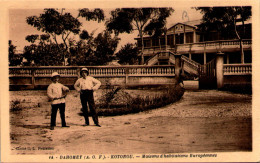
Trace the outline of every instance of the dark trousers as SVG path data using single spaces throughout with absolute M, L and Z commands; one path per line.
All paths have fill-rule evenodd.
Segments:
M 98 119 L 98 117 L 96 111 L 95 103 L 94 101 L 93 90 L 81 90 L 80 98 L 81 100 L 83 115 L 85 119 L 85 123 L 89 125 L 89 120 L 88 116 L 89 116 L 88 111 L 88 107 L 89 105 L 89 109 L 91 113 L 94 123 L 97 125 L 99 124 Z
M 59 109 L 61 119 L 62 125 L 62 126 L 66 126 L 65 117 L 65 103 L 60 103 L 62 104 L 53 104 L 51 105 L 52 109 L 51 116 L 51 126 L 56 126 L 56 117 L 58 109 Z

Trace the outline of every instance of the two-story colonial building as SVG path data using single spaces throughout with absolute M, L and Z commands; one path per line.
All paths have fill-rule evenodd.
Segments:
M 189 60 L 194 61 L 200 64 L 205 64 L 214 58 L 216 53 L 219 52 L 225 53 L 224 63 L 252 63 L 251 44 L 251 34 L 252 29 L 251 20 L 245 22 L 244 29 L 242 26 L 241 22 L 237 22 L 237 28 L 240 34 L 242 34 L 244 30 L 246 34 L 243 38 L 242 43 L 244 53 L 245 54 L 241 55 L 240 50 L 240 41 L 234 37 L 234 33 L 226 32 L 224 35 L 222 31 L 212 31 L 207 33 L 199 30 L 199 26 L 201 25 L 201 20 L 194 20 L 196 21 L 191 21 L 180 23 L 175 24 L 168 28 L 166 36 L 162 36 L 159 38 L 155 39 L 150 36 L 144 36 L 144 48 L 143 55 L 144 53 L 145 64 L 150 65 L 165 65 L 174 64 L 173 60 L 174 60 L 168 52 L 181 54 L 189 59 Z M 136 38 L 138 46 L 141 50 L 141 38 Z
M 150 36 L 145 35 L 143 40 L 144 44 L 144 49 L 143 53 L 146 65 L 175 65 L 175 73 L 178 77 L 180 73 L 184 75 L 185 74 L 191 77 L 199 76 L 199 82 L 200 88 L 221 88 L 228 85 L 242 85 L 251 86 L 252 58 L 252 24 L 250 20 L 243 23 L 239 22 L 236 24 L 236 28 L 240 36 L 243 36 L 241 40 L 237 39 L 236 33 L 232 30 L 214 31 L 206 32 L 200 29 L 202 24 L 200 19 L 195 21 L 191 21 L 175 24 L 168 28 L 166 34 L 156 39 Z M 141 57 L 141 42 L 140 38 L 137 38 L 137 44 L 140 50 L 139 56 Z

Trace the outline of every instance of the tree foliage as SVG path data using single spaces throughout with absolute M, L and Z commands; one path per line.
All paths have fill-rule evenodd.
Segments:
M 25 39 L 29 42 L 33 43 L 38 39 L 39 35 L 28 35 L 28 37 L 27 35 Z
M 44 13 L 39 16 L 31 16 L 27 18 L 27 23 L 32 26 L 36 28 L 40 31 L 44 32 L 49 33 L 56 39 L 56 36 L 59 35 L 63 35 L 63 37 L 64 37 L 68 36 L 71 32 L 77 34 L 79 33 L 81 24 L 77 18 L 75 18 L 69 13 L 62 14 L 63 10 L 62 11 L 61 13 L 59 12 L 55 9 L 49 8 L 51 9 L 45 9 L 45 13 Z
M 111 35 L 108 31 L 103 31 L 105 32 L 99 33 L 95 38 L 93 32 L 90 34 L 88 39 L 87 40 L 83 39 L 77 42 L 72 43 L 75 44 L 70 48 L 70 52 L 72 57 L 69 59 L 70 65 L 104 65 L 108 62 L 109 62 L 113 59 L 113 55 L 117 47 L 119 40 L 119 38 L 115 36 L 113 38 Z
M 88 21 L 92 20 L 94 21 L 98 21 L 100 23 L 102 20 L 103 22 L 105 18 L 104 13 L 102 9 L 95 9 L 92 11 L 86 8 L 82 9 L 80 9 L 79 12 L 79 16 L 84 18 Z
M 123 47 L 116 53 L 116 57 L 119 59 L 119 63 L 122 64 L 130 64 L 130 65 L 138 63 L 137 60 L 138 62 L 138 49 L 136 45 L 128 43 L 129 44 L 127 44 Z
M 46 34 L 43 34 L 39 36 L 38 35 L 37 39 L 33 39 L 34 44 L 33 42 L 31 45 L 27 46 L 24 47 L 24 52 L 23 56 L 26 58 L 28 63 L 25 64 L 30 65 L 32 62 L 33 61 L 35 65 L 42 66 L 46 66 L 63 65 L 64 60 L 63 53 L 64 50 L 61 50 L 62 47 L 64 49 L 65 46 L 61 44 L 59 45 L 50 41 L 50 36 Z M 26 36 L 29 38 L 36 38 L 34 37 L 30 37 Z
M 171 8 L 118 8 L 112 11 L 111 12 L 111 18 L 106 23 L 107 28 L 109 31 L 113 31 L 117 36 L 119 33 L 130 33 L 136 30 L 139 32 L 139 37 L 141 38 L 142 44 L 142 50 L 141 55 L 142 59 L 141 64 L 145 63 L 144 62 L 143 50 L 144 50 L 143 38 L 144 34 L 148 31 L 156 31 L 155 28 L 160 28 L 165 25 L 166 21 L 166 18 L 169 17 L 174 10 Z
M 240 40 L 241 63 L 244 63 L 244 52 L 243 47 L 242 40 L 246 34 L 244 22 L 250 18 L 252 14 L 251 10 L 251 6 L 232 6 L 228 7 L 199 7 L 195 9 L 200 10 L 203 15 L 203 22 L 200 27 L 200 30 L 203 31 L 209 32 L 210 31 L 221 31 L 222 37 L 229 37 L 225 39 L 231 39 L 236 38 Z M 237 22 L 238 22 L 241 21 L 242 23 L 243 32 L 242 33 L 237 30 Z
M 95 48 L 94 39 L 94 33 L 93 31 L 90 35 L 86 32 L 81 35 L 80 34 L 81 40 L 77 41 L 73 40 L 71 40 L 71 44 L 74 45 L 70 47 L 71 58 L 69 58 L 69 61 L 70 65 L 88 65 L 91 56 L 94 55 Z
M 222 31 L 223 36 L 227 36 L 228 35 L 235 38 L 240 39 L 244 37 L 242 36 L 245 36 L 245 30 L 243 30 L 244 32 L 240 34 L 237 30 L 237 25 L 236 27 L 237 22 L 241 21 L 244 29 L 244 22 L 250 18 L 252 14 L 250 6 L 234 6 L 229 7 L 198 7 L 195 9 L 200 10 L 200 11 L 203 15 L 203 21 L 200 27 L 201 32 L 202 31 L 206 31 L 206 32 L 215 30 L 218 31 Z
M 9 47 L 9 59 L 8 57 L 9 61 L 9 66 L 16 66 L 21 64 L 22 60 L 22 56 L 20 54 L 16 54 L 15 52 L 16 48 L 17 47 L 13 45 L 11 40 L 9 40 L 9 45 L 8 43 Z
M 59 54 L 56 54 L 58 57 L 63 56 L 63 62 L 65 65 L 65 60 L 71 57 L 69 52 L 70 46 L 69 40 L 71 35 L 80 35 L 81 39 L 86 39 L 88 38 L 88 34 L 86 30 L 85 30 L 81 32 L 80 28 L 83 24 L 79 21 L 79 17 L 85 18 L 88 21 L 92 20 L 97 21 L 99 22 L 104 20 L 104 15 L 103 10 L 99 9 L 95 9 L 92 11 L 88 9 L 84 8 L 85 9 L 80 9 L 78 14 L 75 18 L 71 13 L 65 12 L 64 14 L 64 9 L 61 9 L 60 13 L 58 10 L 52 8 L 46 9 L 45 9 L 43 14 L 40 14 L 40 16 L 30 16 L 26 18 L 27 24 L 28 24 L 34 27 L 38 30 L 46 33 L 50 37 L 45 38 L 46 40 L 50 40 L 52 43 L 52 39 L 55 44 L 55 48 L 59 48 L 58 49 Z M 37 39 L 36 37 L 32 37 L 32 35 L 27 37 L 26 36 L 26 40 L 32 43 Z
M 113 59 L 113 55 L 117 47 L 118 43 L 120 39 L 116 36 L 112 37 L 111 33 L 107 31 L 105 31 L 103 32 L 98 34 L 96 38 L 94 40 L 96 47 L 94 59 L 90 64 L 95 65 L 103 65 L 109 62 Z
M 162 35 L 166 31 L 166 27 L 165 26 L 167 22 L 166 23 L 166 18 L 170 16 L 172 11 L 174 10 L 163 8 L 159 8 L 160 14 L 158 18 L 159 19 L 154 19 L 146 26 L 144 30 L 147 31 L 148 34 L 154 36 L 154 37 L 158 37 Z
M 80 35 L 80 39 L 86 40 L 90 37 L 87 31 L 85 30 L 84 29 Z

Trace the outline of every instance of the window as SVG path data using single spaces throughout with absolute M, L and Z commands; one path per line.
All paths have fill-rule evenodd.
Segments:
M 193 33 L 191 32 L 187 33 L 186 34 L 186 43 L 193 43 Z
M 160 45 L 162 45 L 160 46 L 165 45 L 165 37 L 161 38 L 160 39 Z
M 159 38 L 153 39 L 152 42 L 152 46 L 157 46 L 157 47 L 165 45 L 165 37 L 164 36 L 160 38 L 160 40 L 159 42 Z
M 159 46 L 159 39 L 153 39 L 152 42 L 152 46 Z
M 174 44 L 174 35 L 167 35 L 167 45 L 173 46 Z
M 150 40 L 144 40 L 144 47 L 151 47 L 151 44 Z
M 149 40 L 143 40 L 144 46 L 145 47 L 151 47 L 151 41 Z M 138 39 L 137 44 L 138 42 L 138 47 L 141 48 L 142 47 L 142 43 L 141 39 Z
M 184 35 L 185 34 L 181 33 L 174 36 L 176 36 L 176 44 L 183 44 L 184 42 Z

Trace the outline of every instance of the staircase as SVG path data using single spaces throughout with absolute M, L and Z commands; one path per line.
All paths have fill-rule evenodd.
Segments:
M 146 65 L 154 65 L 158 63 L 158 56 L 156 53 L 155 55 L 149 58 L 146 63 L 148 64 Z
M 185 72 L 189 73 L 190 74 L 198 76 L 199 74 L 199 70 L 198 72 L 200 65 L 201 67 L 201 65 L 193 60 L 192 60 L 187 57 L 183 55 L 181 56 L 183 57 L 181 57 L 183 65 L 182 65 Z
M 181 60 L 182 58 L 182 66 L 185 72 L 189 73 L 190 74 L 198 76 L 199 74 L 198 70 L 201 65 L 193 60 L 192 60 L 187 57 L 183 55 L 182 54 Z M 158 63 L 159 61 L 160 56 L 158 52 L 157 54 L 156 54 L 149 59 L 146 63 L 148 64 L 146 65 L 154 65 Z M 175 64 L 175 57 L 173 53 L 169 52 L 168 59 L 171 62 L 169 63 Z

